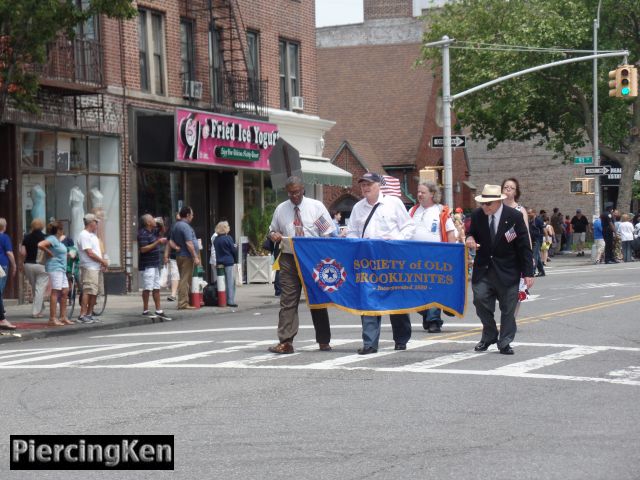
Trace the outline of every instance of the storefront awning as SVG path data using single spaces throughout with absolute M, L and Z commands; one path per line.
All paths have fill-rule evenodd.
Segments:
M 340 186 L 348 187 L 352 185 L 352 174 L 331 163 L 328 159 L 308 157 L 303 156 L 300 160 L 303 179 L 305 184 L 316 184 Z

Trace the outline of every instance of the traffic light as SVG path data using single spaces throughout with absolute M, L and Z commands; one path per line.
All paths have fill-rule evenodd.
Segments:
M 590 178 L 576 178 L 570 182 L 570 192 L 576 194 L 592 194 L 595 192 L 594 187 L 594 179 Z
M 637 68 L 632 65 L 623 65 L 614 70 L 609 72 L 609 96 L 623 98 L 630 98 L 638 96 L 638 75 Z

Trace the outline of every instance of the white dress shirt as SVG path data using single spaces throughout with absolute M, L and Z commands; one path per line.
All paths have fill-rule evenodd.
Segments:
M 443 207 L 439 204 L 435 204 L 425 209 L 421 204 L 414 212 L 413 219 L 416 225 L 416 228 L 413 240 L 421 241 L 442 242 L 440 219 L 441 212 Z M 455 231 L 455 226 L 453 221 L 450 216 L 445 223 L 446 232 Z
M 347 237 L 354 238 L 370 238 L 400 240 L 411 240 L 415 231 L 415 223 L 408 213 L 403 203 L 398 197 L 385 195 L 380 193 L 377 202 L 381 204 L 378 206 L 365 230 L 364 225 L 373 207 L 367 202 L 366 198 L 361 199 L 353 208 L 350 216 L 350 220 L 348 228 Z
M 322 202 L 311 198 L 303 197 L 302 202 L 298 205 L 303 226 L 304 236 L 311 237 L 330 236 L 335 229 L 335 225 L 328 211 Z M 270 226 L 270 232 L 278 232 L 284 237 L 291 237 L 295 236 L 295 231 L 294 220 L 295 214 L 294 207 L 296 207 L 290 199 L 276 206 Z M 290 253 L 289 248 L 289 242 L 283 240 L 282 244 L 283 252 Z M 326 226 L 326 230 L 322 231 L 320 226 Z

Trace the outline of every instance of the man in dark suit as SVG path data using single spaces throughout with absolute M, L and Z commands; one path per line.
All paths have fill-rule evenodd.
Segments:
M 500 353 L 512 356 L 514 352 L 510 344 L 514 339 L 516 331 L 515 312 L 518 301 L 519 282 L 522 274 L 527 288 L 531 288 L 534 282 L 532 252 L 527 229 L 521 212 L 502 204 L 502 200 L 506 198 L 499 185 L 485 185 L 481 195 L 474 198 L 482 206 L 471 213 L 471 223 L 465 244 L 469 249 L 476 249 L 472 279 L 472 287 L 476 312 L 483 324 L 483 332 L 480 342 L 474 347 L 477 352 L 486 351 L 491 344 L 497 343 Z M 494 318 L 496 300 L 498 300 L 501 314 L 501 324 L 499 333 Z

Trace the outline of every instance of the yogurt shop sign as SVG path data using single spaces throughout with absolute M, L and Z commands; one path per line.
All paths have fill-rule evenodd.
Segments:
M 188 109 L 176 109 L 176 161 L 183 162 L 230 166 L 244 169 L 269 170 L 269 156 L 279 137 L 279 132 L 276 125 L 270 123 Z

